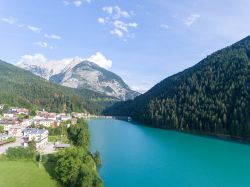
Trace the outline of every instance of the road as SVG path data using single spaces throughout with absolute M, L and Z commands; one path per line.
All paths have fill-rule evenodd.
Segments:
M 55 148 L 54 147 L 54 143 L 50 142 L 48 142 L 45 148 L 41 151 L 39 151 L 40 153 L 44 155 L 47 154 L 52 154 L 56 152 Z
M 23 146 L 23 142 L 24 142 L 22 137 L 18 138 L 16 138 L 16 142 L 5 144 L 0 146 L 0 154 L 1 154 L 5 153 L 8 148 L 11 147 Z M 44 149 L 39 151 L 40 153 L 45 154 L 51 154 L 56 152 L 56 150 L 54 148 L 54 143 L 50 142 L 48 142 L 48 143 Z
M 0 146 L 0 154 L 2 154 L 6 152 L 6 151 L 9 147 L 13 147 L 22 146 L 23 142 L 23 140 L 21 136 L 20 138 L 16 138 L 16 141 L 12 143 L 5 144 Z

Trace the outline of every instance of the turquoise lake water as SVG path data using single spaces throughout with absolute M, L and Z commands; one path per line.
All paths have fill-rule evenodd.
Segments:
M 100 173 L 106 187 L 199 187 L 250 187 L 250 146 L 211 138 L 192 135 L 173 131 L 150 128 L 123 121 L 115 120 L 101 120 L 90 120 L 89 125 L 91 133 L 92 144 L 91 147 L 92 151 L 98 150 L 101 152 L 103 163 Z

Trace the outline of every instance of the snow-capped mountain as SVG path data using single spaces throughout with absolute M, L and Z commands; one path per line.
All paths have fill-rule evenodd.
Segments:
M 75 58 L 73 59 L 65 59 L 62 61 L 52 61 L 44 63 L 38 63 L 34 61 L 25 62 L 21 62 L 17 64 L 17 66 L 30 71 L 34 74 L 58 84 L 73 88 L 84 88 L 108 95 L 109 96 L 113 96 L 122 100 L 132 99 L 140 94 L 132 90 L 129 87 L 119 76 L 99 66 L 95 63 L 79 58 Z
M 33 59 L 29 61 L 28 60 L 17 63 L 17 66 L 32 72 L 32 73 L 48 80 L 49 80 L 51 76 L 55 75 L 67 70 L 68 69 L 72 68 L 76 65 L 80 63 L 83 59 L 82 59 L 78 57 L 74 57 L 76 58 L 68 59 L 63 59 L 59 61 L 57 61 L 41 62 L 41 58 L 37 61 Z

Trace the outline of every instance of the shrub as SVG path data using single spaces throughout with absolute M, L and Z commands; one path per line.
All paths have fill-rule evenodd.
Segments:
M 6 153 L 6 157 L 10 160 L 26 159 L 29 160 L 35 160 L 36 155 L 36 151 L 32 148 L 28 147 L 29 148 L 17 147 L 12 147 L 8 148 L 8 149 Z

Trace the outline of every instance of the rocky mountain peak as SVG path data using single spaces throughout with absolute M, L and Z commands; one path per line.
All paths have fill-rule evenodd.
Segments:
M 85 88 L 96 92 L 103 93 L 109 96 L 117 97 L 118 99 L 125 100 L 132 99 L 140 94 L 132 90 L 129 87 L 120 77 L 112 72 L 105 69 L 101 67 L 95 63 L 77 57 L 72 59 L 66 59 L 63 61 L 57 62 L 59 61 L 52 61 L 48 63 L 44 63 L 28 62 L 18 63 L 17 66 L 30 71 L 34 74 L 58 84 L 68 87 L 75 88 Z

